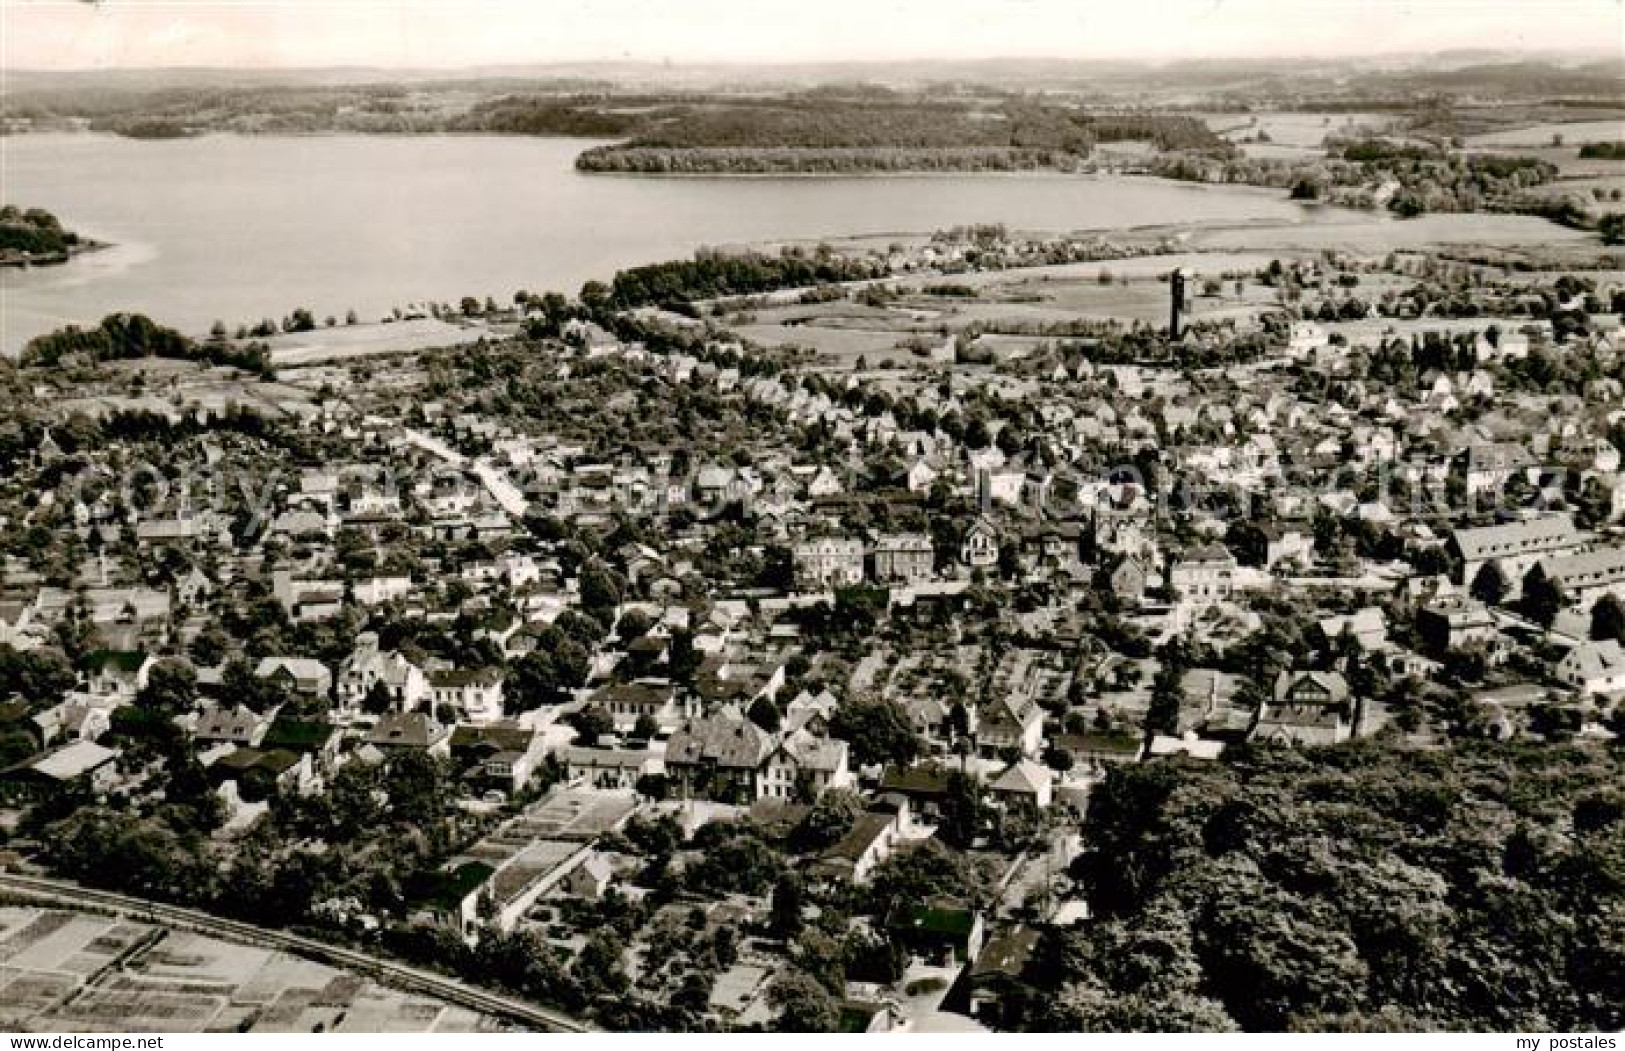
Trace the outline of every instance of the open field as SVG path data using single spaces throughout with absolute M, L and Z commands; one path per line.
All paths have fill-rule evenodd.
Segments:
M 283 334 L 268 339 L 273 363 L 278 366 L 298 365 L 327 360 L 340 360 L 448 346 L 473 340 L 486 332 L 484 324 L 452 323 L 433 318 L 415 318 L 410 320 L 315 329 L 309 332 Z
M 304 412 L 310 407 L 312 392 L 286 383 L 266 382 L 228 368 L 216 368 L 170 359 L 144 358 L 105 363 L 110 372 L 127 374 L 131 382 L 120 391 L 110 388 L 105 392 L 64 399 L 61 404 L 96 418 L 117 411 L 144 411 L 160 414 L 173 414 L 201 409 L 219 415 L 229 406 L 250 408 L 272 417 Z
M 1581 143 L 1625 141 L 1625 120 L 1615 119 L 1565 123 L 1541 123 L 1519 128 L 1490 132 L 1469 137 L 1465 140 L 1467 147 L 1488 147 L 1551 146 L 1554 136 L 1560 136 L 1567 147 L 1576 149 Z
M 466 1009 L 381 987 L 367 979 L 274 950 L 251 947 L 147 924 L 55 909 L 0 907 L 0 1026 L 20 1031 L 143 1032 L 476 1031 L 498 1028 L 493 1021 Z
M 1428 214 L 1407 221 L 1376 214 L 1358 222 L 1341 221 L 1295 225 L 1243 226 L 1204 229 L 1190 236 L 1192 246 L 1212 250 L 1286 253 L 1331 250 L 1376 256 L 1392 251 L 1418 251 L 1432 248 L 1597 245 L 1596 235 L 1568 228 L 1531 216 L 1477 213 Z
M 817 366 L 853 367 L 861 357 L 873 365 L 923 363 L 926 359 L 904 344 L 912 342 L 936 346 L 968 328 L 998 329 L 1062 325 L 1082 319 L 1165 323 L 1169 307 L 1168 273 L 1178 265 L 1189 275 L 1187 320 L 1244 315 L 1273 302 L 1273 292 L 1249 281 L 1238 296 L 1232 280 L 1221 280 L 1222 273 L 1253 272 L 1267 265 L 1272 257 L 1260 254 L 1217 253 L 1151 257 L 1122 261 L 1132 265 L 1088 264 L 959 275 L 952 279 L 978 291 L 976 296 L 939 297 L 912 293 L 893 304 L 891 311 L 877 311 L 854 304 L 850 315 L 837 309 L 842 303 L 823 304 L 819 312 L 809 315 L 804 308 L 776 308 L 751 311 L 751 324 L 729 323 L 731 331 L 766 346 L 798 345 L 815 350 Z M 1001 361 L 1024 357 L 1046 341 L 1041 335 L 983 335 L 976 345 Z M 1216 295 L 1204 294 L 1204 276 L 1219 282 Z M 903 281 L 901 287 L 918 287 L 913 281 Z
M 1165 325 L 1169 307 L 1168 273 L 1179 267 L 1188 276 L 1186 320 L 1236 320 L 1245 324 L 1276 305 L 1276 292 L 1250 277 L 1277 259 L 1307 259 L 1331 250 L 1377 260 L 1395 251 L 1453 250 L 1503 259 L 1506 265 L 1558 265 L 1569 255 L 1595 259 L 1597 236 L 1530 216 L 1487 214 L 1432 214 L 1405 221 L 1383 214 L 1327 209 L 1323 217 L 1300 223 L 1214 224 L 1178 232 L 1171 240 L 1191 250 L 1112 260 L 945 275 L 908 275 L 878 282 L 902 295 L 881 307 L 848 300 L 757 307 L 727 320 L 731 330 L 762 346 L 801 346 L 814 352 L 807 366 L 815 370 L 852 370 L 862 358 L 873 368 L 927 366 L 928 358 L 911 352 L 910 343 L 940 346 L 947 337 L 971 331 L 1028 331 L 1015 339 L 984 337 L 980 345 L 1000 361 L 1025 356 L 1044 342 L 1037 329 L 1088 319 Z M 1396 286 L 1395 280 L 1374 274 L 1362 282 L 1359 293 L 1369 297 Z M 1168 230 L 1121 234 L 1124 242 L 1168 243 Z M 932 288 L 953 290 L 953 294 L 931 294 Z
M 1382 131 L 1394 124 L 1394 117 L 1384 114 L 1362 113 L 1280 112 L 1247 115 L 1239 114 L 1213 114 L 1204 118 L 1209 127 L 1233 142 L 1254 137 L 1261 131 L 1269 138 L 1266 144 L 1319 151 L 1327 134 L 1356 134 L 1363 130 Z

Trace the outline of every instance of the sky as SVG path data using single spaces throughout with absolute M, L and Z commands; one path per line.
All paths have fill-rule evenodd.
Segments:
M 91 69 L 196 66 L 244 68 L 314 68 L 338 66 L 437 68 L 616 60 L 681 63 L 779 63 L 924 59 L 1043 58 L 1164 60 L 1244 57 L 1370 55 L 1476 48 L 1540 51 L 1579 50 L 1625 55 L 1625 0 L 387 0 L 0 0 L 0 66 L 6 69 Z

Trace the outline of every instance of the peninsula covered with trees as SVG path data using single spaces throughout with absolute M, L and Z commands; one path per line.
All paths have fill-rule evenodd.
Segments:
M 41 208 L 22 208 L 12 205 L 0 206 L 0 265 L 13 266 L 40 265 L 65 263 L 73 254 L 102 246 L 66 228 L 55 215 Z
M 1021 97 L 987 100 L 948 98 L 868 89 L 846 93 L 816 92 L 757 105 L 696 109 L 652 127 L 627 142 L 592 148 L 576 159 L 580 170 L 603 172 L 685 173 L 856 172 L 911 170 L 976 170 L 1075 169 L 1087 160 L 1095 144 L 1143 140 L 1165 150 L 1200 150 L 1226 154 L 1233 149 L 1198 118 L 1177 114 L 1099 114 Z

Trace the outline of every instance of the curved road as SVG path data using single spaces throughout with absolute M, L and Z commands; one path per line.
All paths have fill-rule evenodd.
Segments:
M 84 887 L 72 882 L 0 872 L 0 890 L 72 908 L 99 907 L 135 918 L 192 930 L 230 940 L 271 946 L 346 968 L 402 990 L 424 993 L 470 1009 L 545 1031 L 558 1032 L 590 1032 L 592 1026 L 566 1015 L 510 996 L 481 989 L 442 975 L 298 935 L 213 916 L 204 912 Z

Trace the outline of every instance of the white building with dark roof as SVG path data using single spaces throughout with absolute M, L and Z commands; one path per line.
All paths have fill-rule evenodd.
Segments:
M 1583 610 L 1587 610 L 1606 593 L 1625 598 L 1625 548 L 1605 548 L 1546 559 L 1537 564 L 1525 577 L 1525 586 L 1539 576 L 1556 585 L 1567 601 Z
M 1456 558 L 1455 579 L 1457 584 L 1471 585 L 1486 564 L 1495 563 L 1509 589 L 1506 597 L 1514 597 L 1521 592 L 1522 581 L 1529 571 L 1541 560 L 1578 553 L 1588 541 L 1588 535 L 1578 530 L 1569 514 L 1552 514 L 1503 524 L 1454 530 L 1448 545 Z
M 1579 692 L 1589 694 L 1611 694 L 1625 689 L 1625 650 L 1617 640 L 1610 639 L 1601 641 L 1586 641 L 1574 647 L 1554 666 L 1553 673 L 1556 678 Z

